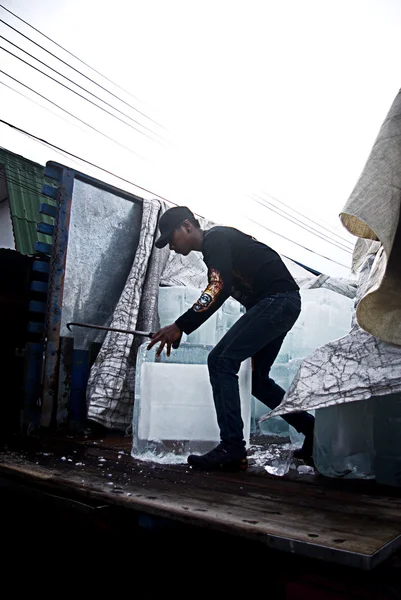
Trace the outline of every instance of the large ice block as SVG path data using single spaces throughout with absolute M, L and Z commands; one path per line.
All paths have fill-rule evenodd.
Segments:
M 371 479 L 375 477 L 374 470 L 374 399 L 369 400 L 340 404 L 316 410 L 315 417 L 314 451 L 313 456 L 316 469 L 322 474 L 329 477 Z
M 314 458 L 316 468 L 324 475 L 335 477 L 376 479 L 377 483 L 401 487 L 401 393 L 383 396 L 375 396 L 366 401 L 352 402 L 322 409 L 316 411 Z
M 401 393 L 384 396 L 377 396 L 374 400 L 374 442 L 375 450 L 374 467 L 376 479 L 378 483 L 394 486 L 401 486 Z
M 349 333 L 351 326 L 351 319 L 353 307 L 353 300 L 336 292 L 325 288 L 309 289 L 301 290 L 300 290 L 302 305 L 301 312 L 294 326 L 287 336 L 286 345 L 290 347 L 289 354 L 291 359 L 304 358 L 313 352 L 316 348 L 341 337 Z
M 299 433 L 280 416 L 273 417 L 259 423 L 259 419 L 269 413 L 270 409 L 261 402 L 252 396 L 251 433 L 267 435 L 273 437 L 289 438 L 292 444 L 296 446 L 302 445 L 304 439 L 304 435 Z M 289 387 L 303 359 L 292 359 L 285 363 L 279 361 L 284 357 L 289 355 L 281 354 L 273 365 L 270 372 L 270 377 L 286 391 Z
M 354 300 L 326 288 L 306 289 L 300 289 L 302 305 L 301 313 L 292 329 L 287 334 L 271 371 L 270 375 L 286 392 L 291 384 L 303 360 L 318 347 L 349 333 Z M 275 435 L 278 427 L 281 431 L 283 436 L 288 434 L 294 446 L 302 444 L 304 436 L 284 422 L 278 423 L 274 420 L 282 418 L 277 417 L 258 423 L 258 419 L 270 412 L 256 398 L 252 405 L 252 423 L 256 424 L 253 432 L 269 435 Z
M 178 349 L 173 351 L 169 359 L 164 352 L 158 359 L 155 355 L 156 347 L 149 351 L 145 342 L 138 351 L 133 422 L 133 433 L 132 456 L 139 458 L 162 462 L 185 462 L 189 453 L 206 453 L 220 442 L 219 432 L 207 365 L 207 357 L 213 346 L 209 345 L 182 343 Z M 239 383 L 241 403 L 241 412 L 244 425 L 244 438 L 248 448 L 250 432 L 251 365 L 249 359 L 242 363 L 239 375 Z
M 270 409 L 254 397 L 252 395 L 251 413 L 252 411 L 251 426 L 251 433 L 258 435 L 259 434 L 265 435 L 274 438 L 285 438 L 288 442 L 289 434 L 289 425 L 281 416 L 274 417 L 260 423 L 258 422 L 260 418 L 270 412 Z
M 271 411 L 268 407 L 253 396 L 252 397 L 251 411 L 252 415 L 251 422 L 252 426 L 251 433 L 266 435 L 272 437 L 289 438 L 290 433 L 288 424 L 282 417 L 278 416 L 259 423 L 259 419 Z M 287 390 L 289 385 L 289 373 L 288 364 L 277 361 L 272 367 L 270 373 L 270 377 L 279 385 L 284 389 Z
M 202 325 L 196 330 L 189 335 L 183 334 L 182 342 L 198 344 L 216 344 L 243 313 L 245 309 L 235 300 L 229 297 L 220 308 Z M 169 287 L 159 287 L 158 310 L 161 327 L 171 324 L 180 316 L 194 305 L 202 293 L 202 289 L 182 286 L 173 286 Z
M 160 326 L 163 327 L 172 323 L 181 315 L 193 306 L 202 291 L 195 288 L 180 286 L 173 286 L 169 287 L 159 287 L 158 311 L 160 322 Z M 215 344 L 216 338 L 216 312 L 202 325 L 198 329 L 188 336 L 184 333 L 182 337 L 182 342 L 196 343 L 201 344 Z

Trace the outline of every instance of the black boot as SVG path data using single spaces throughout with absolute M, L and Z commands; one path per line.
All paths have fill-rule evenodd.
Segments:
M 297 459 L 306 460 L 312 458 L 313 454 L 313 441 L 314 437 L 313 432 L 306 435 L 303 443 L 302 447 L 298 449 L 293 452 L 293 457 Z
M 314 416 L 307 412 L 302 412 L 298 413 L 292 413 L 282 416 L 286 421 L 300 433 L 304 434 L 305 438 L 302 447 L 294 451 L 293 457 L 297 459 L 306 460 L 312 458 L 313 454 L 314 429 L 315 421 Z
M 206 471 L 216 470 L 233 472 L 234 471 L 243 471 L 247 469 L 248 463 L 247 464 L 246 450 L 234 450 L 220 443 L 216 448 L 203 455 L 189 455 L 187 461 L 189 465 L 196 469 Z

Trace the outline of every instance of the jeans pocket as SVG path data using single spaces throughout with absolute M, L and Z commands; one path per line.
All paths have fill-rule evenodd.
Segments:
M 297 320 L 300 314 L 301 310 L 301 303 L 300 298 L 295 297 L 291 295 L 283 298 L 281 307 L 278 313 L 274 323 L 273 324 L 274 328 L 280 333 L 287 333 L 293 326 Z
M 298 315 L 300 313 L 302 304 L 301 297 L 299 293 L 298 294 L 294 293 L 290 293 L 286 298 L 287 303 L 288 301 L 288 305 L 294 308 L 294 310 L 298 311 Z

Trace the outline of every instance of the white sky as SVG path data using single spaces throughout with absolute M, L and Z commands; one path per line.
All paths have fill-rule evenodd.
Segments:
M 0 84 L 0 117 L 178 204 L 186 204 L 197 213 L 223 224 L 236 226 L 274 247 L 278 252 L 331 275 L 348 276 L 352 255 L 304 230 L 250 199 L 254 193 L 304 221 L 268 194 L 325 226 L 320 235 L 339 235 L 353 244 L 355 239 L 342 228 L 338 216 L 359 176 L 383 121 L 398 91 L 401 20 L 401 0 L 266 0 L 262 1 L 204 0 L 201 4 L 184 0 L 113 0 L 4 0 L 2 4 L 136 96 L 136 100 L 110 84 L 0 8 L 0 17 L 168 129 L 168 132 L 87 81 L 0 22 L 1 34 L 165 138 L 162 143 L 152 141 L 42 76 L 1 50 L 0 68 L 134 151 L 124 150 L 0 73 L 0 79 L 63 117 L 63 121 Z M 53 159 L 144 197 L 152 196 L 81 163 L 74 162 L 0 124 L 0 145 L 43 164 Z M 73 88 L 69 83 L 0 39 L 0 44 Z M 342 267 L 315 254 L 317 252 L 347 266 Z M 311 249 L 313 254 L 292 242 Z

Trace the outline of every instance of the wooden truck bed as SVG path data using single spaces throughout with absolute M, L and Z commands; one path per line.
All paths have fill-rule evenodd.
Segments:
M 381 487 L 371 481 L 337 480 L 326 478 L 318 474 L 300 474 L 292 469 L 282 477 L 269 475 L 262 466 L 252 465 L 245 473 L 206 473 L 194 471 L 185 465 L 166 465 L 135 460 L 131 456 L 131 437 L 109 436 L 103 440 L 80 436 L 48 436 L 43 439 L 31 439 L 21 447 L 6 450 L 0 454 L 0 477 L 7 482 L 35 489 L 68 500 L 102 506 L 111 505 L 148 515 L 260 542 L 273 549 L 365 570 L 372 569 L 384 561 L 401 547 L 401 489 Z

